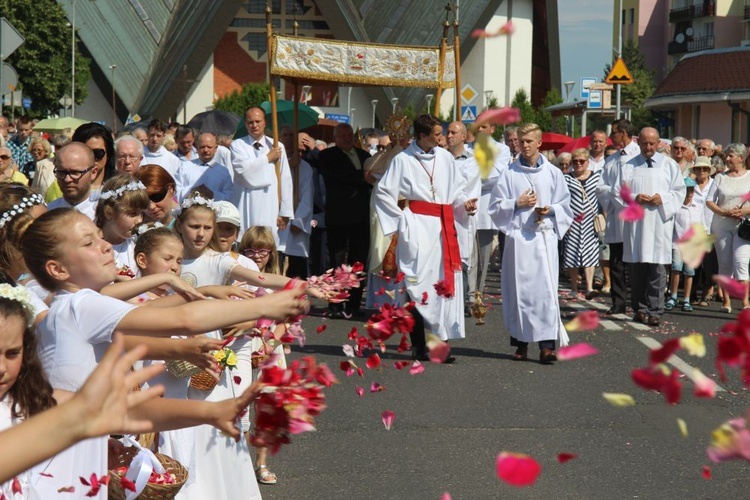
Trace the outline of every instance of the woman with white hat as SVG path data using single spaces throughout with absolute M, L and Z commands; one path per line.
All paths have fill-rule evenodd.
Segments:
M 712 163 L 711 158 L 704 156 L 698 156 L 690 170 L 694 178 L 696 185 L 694 189 L 693 202 L 704 206 L 703 225 L 709 233 L 714 213 L 707 207 L 706 202 L 713 199 L 716 191 L 716 183 L 713 177 L 717 171 Z M 714 285 L 712 279 L 713 275 L 718 273 L 718 263 L 715 248 L 705 256 L 701 265 L 696 271 L 696 278 L 693 305 L 708 307 L 714 296 Z M 701 292 L 699 300 L 697 294 Z

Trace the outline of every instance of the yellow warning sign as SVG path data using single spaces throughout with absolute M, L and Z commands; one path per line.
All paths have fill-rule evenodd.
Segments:
M 634 83 L 634 79 L 626 66 L 622 58 L 618 58 L 605 80 L 606 83 L 611 84 L 621 84 L 628 85 Z

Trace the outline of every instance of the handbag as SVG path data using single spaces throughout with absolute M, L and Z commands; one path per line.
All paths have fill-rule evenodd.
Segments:
M 750 241 L 750 219 L 743 218 L 738 226 L 737 233 L 739 237 L 747 241 Z
M 601 234 L 605 232 L 606 228 L 606 218 L 602 213 L 597 213 L 594 218 L 593 225 L 596 233 Z M 593 207 L 587 195 L 586 191 L 583 186 L 579 184 L 583 198 L 589 206 L 589 210 L 593 211 Z

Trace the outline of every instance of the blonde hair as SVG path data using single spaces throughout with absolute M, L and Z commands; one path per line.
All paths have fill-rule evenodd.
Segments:
M 87 217 L 73 208 L 58 208 L 42 215 L 30 224 L 23 235 L 21 241 L 21 246 L 23 257 L 28 269 L 37 280 L 41 286 L 50 291 L 55 291 L 61 287 L 62 283 L 50 276 L 47 271 L 46 266 L 50 260 L 57 260 L 61 257 L 60 248 L 65 240 L 68 229 L 76 218 Z
M 574 150 L 573 150 L 571 154 L 571 158 L 583 158 L 587 160 L 590 158 L 589 150 L 585 148 L 578 148 Z
M 517 134 L 519 139 L 524 136 L 530 134 L 534 134 L 536 140 L 541 140 L 542 136 L 541 128 L 537 124 L 533 123 L 526 123 L 519 127 Z
M 268 249 L 270 250 L 268 263 L 263 271 L 272 274 L 280 274 L 280 269 L 278 255 L 275 242 L 275 238 L 272 231 L 268 227 L 262 226 L 253 226 L 244 233 L 239 245 L 239 251 L 242 252 L 247 249 L 255 248 L 256 249 Z
M 172 151 L 176 149 L 177 145 L 175 139 L 175 137 L 171 134 L 165 134 L 164 137 L 162 144 L 167 150 Z

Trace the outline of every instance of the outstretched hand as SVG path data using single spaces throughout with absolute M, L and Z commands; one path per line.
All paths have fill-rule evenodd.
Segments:
M 258 380 L 249 387 L 238 397 L 218 402 L 213 404 L 211 415 L 212 425 L 224 433 L 229 435 L 238 441 L 241 435 L 237 420 L 241 417 L 251 403 L 259 393 L 262 387 Z

